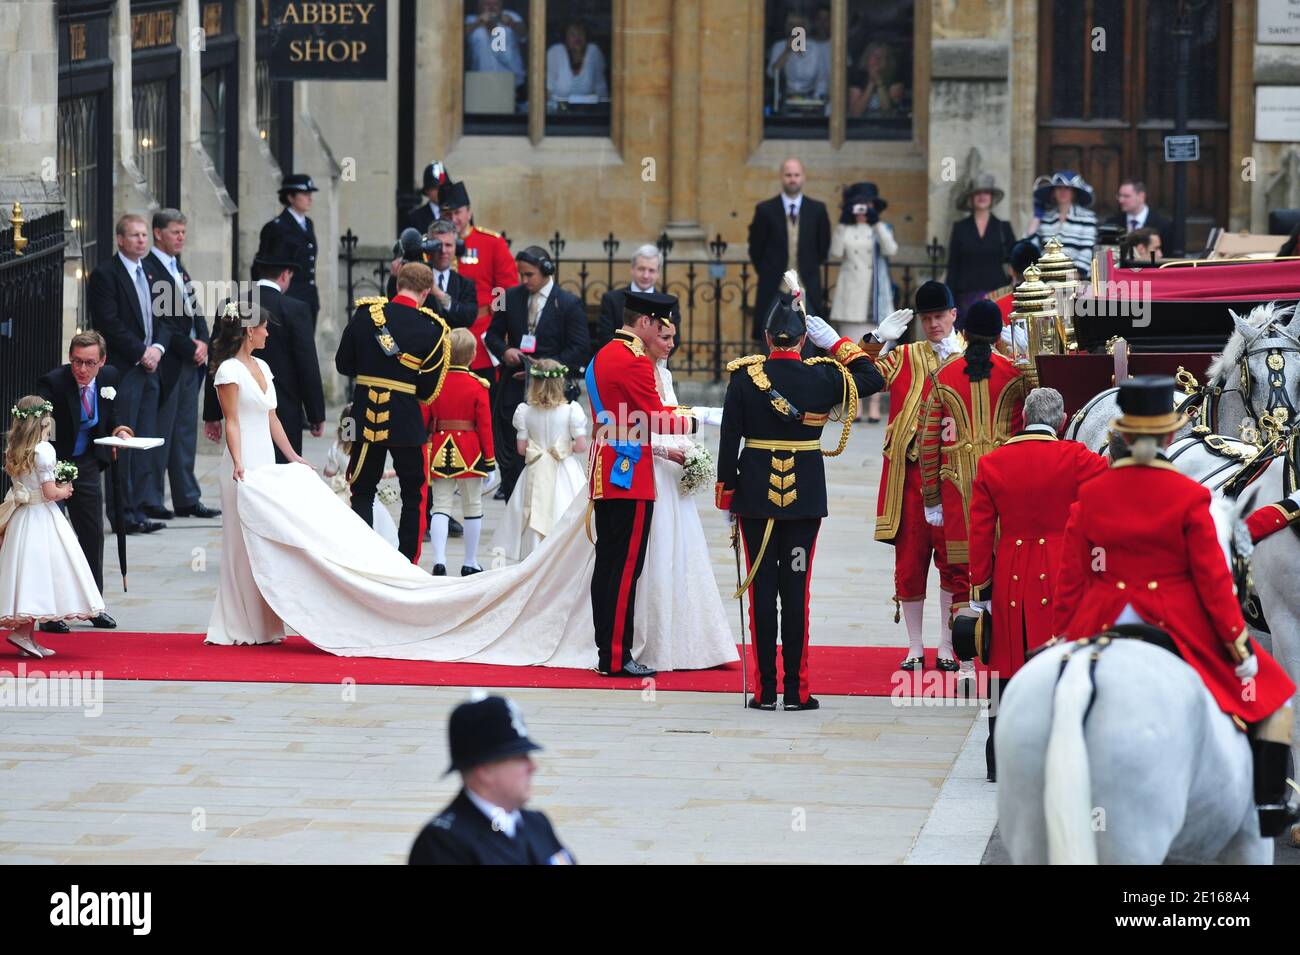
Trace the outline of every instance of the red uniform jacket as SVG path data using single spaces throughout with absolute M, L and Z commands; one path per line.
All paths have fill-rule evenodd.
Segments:
M 979 460 L 970 503 L 970 568 L 972 601 L 991 601 L 993 635 L 988 664 L 1002 678 L 1010 678 L 1023 664 L 1027 653 L 1053 636 L 1053 597 L 1065 525 L 1081 484 L 1107 471 L 1108 461 L 1077 442 L 1060 440 L 1051 433 L 1028 431 L 1017 435 Z
M 966 355 L 952 357 L 932 375 L 923 410 L 920 458 L 923 495 L 926 506 L 943 505 L 943 530 L 947 560 L 954 565 L 969 563 L 968 541 L 969 507 L 972 486 L 978 461 L 1022 429 L 1026 378 L 1005 358 L 994 351 L 990 377 L 973 383 L 966 373 Z
M 1274 659 L 1255 644 L 1252 648 L 1259 658 L 1258 676 L 1246 685 L 1235 674 L 1229 647 L 1245 630 L 1245 623 L 1209 508 L 1210 492 L 1160 459 L 1149 466 L 1132 464 L 1132 458 L 1122 460 L 1080 488 L 1066 531 L 1057 586 L 1054 628 L 1057 634 L 1072 639 L 1095 635 L 1113 626 L 1124 607 L 1129 604 L 1143 620 L 1168 632 L 1187 663 L 1197 670 L 1222 710 L 1247 722 L 1258 722 L 1292 697 L 1296 687 Z
M 495 289 L 508 289 L 519 284 L 517 266 L 508 246 L 499 233 L 473 226 L 464 238 L 465 252 L 457 259 L 457 273 L 475 282 L 479 310 L 477 319 L 471 327 L 477 343 L 477 352 L 470 364 L 471 369 L 490 369 L 493 363 L 481 339 L 491 321 L 491 309 Z
M 654 365 L 638 338 L 620 330 L 592 359 L 594 381 L 606 417 L 600 417 L 593 400 L 592 411 L 595 424 L 589 477 L 590 499 L 654 500 L 656 496 L 650 442 L 651 433 L 691 434 L 696 430 L 697 421 L 687 410 L 664 406 L 657 391 Z M 619 456 L 608 441 L 624 441 L 641 446 L 640 460 L 627 463 L 633 475 L 630 489 L 610 483 L 611 473 Z
M 1280 502 L 1261 507 L 1247 517 L 1246 522 L 1252 541 L 1256 543 L 1300 519 L 1300 511 L 1288 499 Z
M 430 477 L 455 478 L 485 477 L 495 467 L 491 410 L 488 398 L 489 382 L 461 366 L 451 366 L 442 390 L 429 408 L 426 422 L 431 435 Z

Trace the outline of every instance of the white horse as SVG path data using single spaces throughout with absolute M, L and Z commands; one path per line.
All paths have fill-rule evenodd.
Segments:
M 1197 672 L 1170 652 L 1136 640 L 1122 639 L 1099 645 L 1059 644 L 1034 656 L 1011 680 L 1001 698 L 994 739 L 999 762 L 998 801 L 999 831 L 1016 864 L 1160 864 L 1166 861 L 1239 864 L 1271 864 L 1273 843 L 1260 835 L 1254 798 L 1252 753 L 1248 739 L 1218 707 Z M 1220 536 L 1226 552 L 1232 520 L 1219 520 Z M 1228 509 L 1221 498 L 1215 504 L 1216 520 Z

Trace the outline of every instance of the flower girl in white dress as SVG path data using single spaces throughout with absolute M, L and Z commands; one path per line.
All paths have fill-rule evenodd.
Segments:
M 72 496 L 72 484 L 56 482 L 56 452 L 49 440 L 53 425 L 53 406 L 40 396 L 25 396 L 12 408 L 13 423 L 5 441 L 4 466 L 13 483 L 0 508 L 0 627 L 14 630 L 6 639 L 24 655 L 34 657 L 53 656 L 54 651 L 36 644 L 34 637 L 35 624 L 54 620 L 91 619 L 104 611 L 103 600 L 73 529 L 56 503 Z
M 587 450 L 587 416 L 579 404 L 564 400 L 565 367 L 552 359 L 543 359 L 531 364 L 527 402 L 517 406 L 512 423 L 516 432 L 519 452 L 526 462 L 493 540 L 493 552 L 518 562 L 527 557 L 549 533 L 577 495 L 585 493 L 587 480 L 584 468 L 574 456 Z

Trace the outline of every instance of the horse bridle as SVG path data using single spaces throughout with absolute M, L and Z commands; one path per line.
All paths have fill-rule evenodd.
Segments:
M 1255 407 L 1253 399 L 1253 383 L 1249 359 L 1253 356 L 1267 353 L 1269 391 L 1264 414 L 1276 416 L 1278 411 L 1286 411 L 1285 424 L 1295 425 L 1297 415 L 1295 406 L 1285 388 L 1286 353 L 1300 354 L 1300 337 L 1275 323 L 1270 323 L 1244 342 L 1244 351 L 1239 360 L 1239 388 L 1215 388 L 1216 421 L 1218 399 L 1225 393 L 1235 390 L 1239 393 L 1248 412 L 1258 425 L 1262 416 Z

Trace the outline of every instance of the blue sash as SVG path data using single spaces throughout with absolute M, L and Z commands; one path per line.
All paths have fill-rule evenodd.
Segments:
M 631 488 L 635 466 L 641 458 L 642 446 L 638 443 L 608 441 L 604 442 L 617 454 L 608 479 L 609 484 L 626 490 Z M 588 366 L 585 377 L 587 391 L 593 407 L 596 427 L 598 428 L 603 424 L 615 424 L 607 414 L 597 389 L 595 370 L 596 359 L 592 359 Z M 598 458 L 596 466 L 600 466 Z

